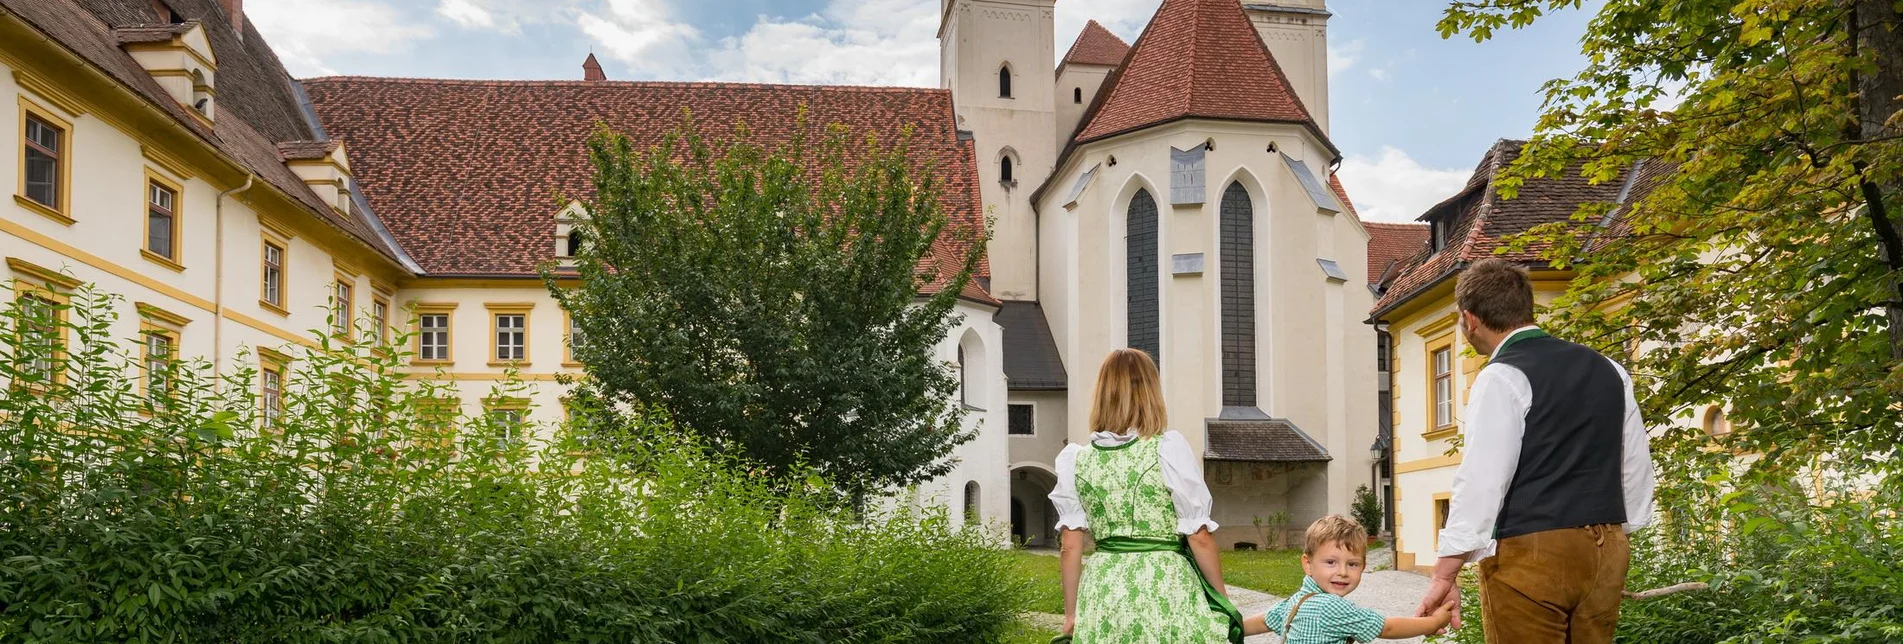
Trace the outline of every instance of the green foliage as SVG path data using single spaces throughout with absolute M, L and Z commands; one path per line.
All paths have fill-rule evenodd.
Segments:
M 1022 590 L 1007 555 L 978 534 L 951 531 L 943 517 L 881 512 L 864 521 L 827 506 L 825 486 L 770 486 L 731 459 L 708 454 L 657 414 L 605 416 L 584 407 L 567 427 L 542 431 L 443 412 L 438 402 L 452 392 L 398 373 L 407 356 L 362 345 L 330 344 L 298 353 L 278 422 L 263 430 L 254 368 L 216 377 L 202 360 L 165 367 L 170 392 L 144 397 L 110 314 L 119 299 L 82 288 L 61 321 L 8 305 L 0 358 L 0 630 L 0 640 L 44 642 L 152 641 L 157 642 L 997 642 L 1011 629 Z M 43 330 L 63 334 L 66 350 L 52 379 L 30 366 L 42 355 L 28 336 Z M 597 436 L 647 436 L 608 454 L 590 449 Z
M 1371 538 L 1381 533 L 1383 514 L 1379 499 L 1368 485 L 1360 485 L 1357 490 L 1354 503 L 1351 508 L 1351 512 L 1355 520 L 1369 532 Z
M 583 285 L 571 290 L 549 285 L 564 307 L 575 313 L 589 342 L 579 353 L 603 400 L 664 407 L 679 426 L 746 457 L 777 477 L 807 466 L 854 498 L 869 491 L 919 483 L 951 471 L 950 451 L 975 435 L 962 427 L 956 380 L 934 350 L 954 324 L 953 306 L 982 255 L 982 234 L 952 225 L 938 203 L 940 185 L 933 168 L 914 159 L 908 140 L 851 142 L 839 127 L 810 142 L 804 113 L 788 116 L 796 136 L 774 149 L 756 143 L 743 127 L 721 141 L 704 138 L 691 118 L 654 149 L 640 150 L 625 136 L 603 130 L 587 143 L 596 187 L 582 231 L 588 241 L 576 261 Z M 919 295 L 941 266 L 954 268 L 935 295 Z M 962 238 L 970 245 L 952 257 L 940 239 Z

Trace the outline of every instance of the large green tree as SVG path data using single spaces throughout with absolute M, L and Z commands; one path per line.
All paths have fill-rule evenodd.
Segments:
M 1583 208 L 1573 223 L 1548 226 L 1518 242 L 1546 245 L 1551 261 L 1579 271 L 1574 288 L 1553 307 L 1553 323 L 1608 350 L 1643 345 L 1633 370 L 1649 382 L 1648 417 L 1661 418 L 1710 404 L 1729 403 L 1736 447 L 1768 455 L 1754 464 L 1772 469 L 1824 456 L 1896 454 L 1903 379 L 1903 198 L 1898 189 L 1903 150 L 1898 112 L 1903 88 L 1903 23 L 1895 0 L 1606 0 L 1581 41 L 1588 63 L 1576 76 L 1548 82 L 1538 128 L 1508 181 L 1552 174 L 1583 160 L 1587 173 L 1609 181 L 1642 160 L 1633 194 L 1645 197 L 1614 215 L 1609 229 L 1582 236 L 1579 224 L 1598 225 L 1610 205 Z M 1526 26 L 1552 10 L 1579 8 L 1582 0 L 1483 0 L 1452 3 L 1438 27 L 1444 36 L 1464 34 L 1483 42 L 1500 29 Z
M 651 148 L 604 128 L 587 142 L 596 193 L 583 202 L 590 217 L 579 228 L 586 241 L 575 261 L 582 280 L 576 289 L 549 287 L 575 318 L 586 340 L 576 357 L 587 365 L 583 395 L 666 410 L 678 425 L 748 459 L 772 477 L 808 467 L 849 496 L 921 482 L 950 471 L 952 449 L 971 439 L 955 396 L 959 384 L 935 349 L 957 321 L 953 307 L 982 257 L 983 230 L 954 222 L 940 206 L 941 181 L 930 161 L 911 147 L 909 131 L 890 141 L 809 125 L 804 114 L 787 116 L 795 136 L 765 144 L 741 126 L 728 135 L 706 137 L 691 117 Z

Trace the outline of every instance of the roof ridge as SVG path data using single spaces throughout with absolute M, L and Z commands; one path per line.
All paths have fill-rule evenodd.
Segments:
M 706 81 L 605 80 L 597 81 L 554 79 L 464 79 L 351 75 L 334 75 L 297 79 L 300 83 L 369 82 L 414 85 L 444 85 L 506 87 L 627 87 L 737 89 L 775 90 L 788 88 L 846 92 L 948 94 L 951 90 L 944 88 L 904 86 L 850 85 Z
M 1475 215 L 1457 253 L 1456 259 L 1463 264 L 1483 258 L 1475 258 L 1472 252 L 1481 237 L 1484 229 L 1494 211 L 1495 183 L 1499 175 L 1508 139 L 1501 138 L 1489 152 L 1489 160 L 1487 166 L 1487 178 L 1482 188 L 1481 201 L 1476 207 Z

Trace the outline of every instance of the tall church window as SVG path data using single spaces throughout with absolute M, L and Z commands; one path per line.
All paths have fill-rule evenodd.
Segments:
M 1133 197 L 1128 207 L 1126 224 L 1127 318 L 1127 345 L 1145 351 L 1161 366 L 1160 346 L 1158 236 L 1158 209 L 1155 199 L 1145 190 L 1139 190 Z
M 1011 72 L 1008 65 L 1000 67 L 999 74 L 999 95 L 1003 98 L 1012 98 L 1012 83 Z
M 1252 202 L 1246 190 L 1238 183 L 1232 183 L 1224 192 L 1220 205 L 1220 256 L 1222 384 L 1222 402 L 1224 406 L 1251 407 L 1257 405 L 1253 249 L 1253 213 Z
M 1000 162 L 1000 172 L 1001 182 L 1009 184 L 1014 182 L 1013 162 L 1010 156 L 1004 156 Z
M 1073 100 L 1074 104 L 1081 104 L 1083 96 L 1082 94 L 1081 87 L 1078 87 L 1073 89 Z

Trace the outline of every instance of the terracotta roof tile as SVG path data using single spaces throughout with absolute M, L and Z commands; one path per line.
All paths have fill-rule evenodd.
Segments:
M 892 142 L 906 126 L 914 128 L 913 149 L 940 169 L 943 207 L 956 225 L 973 231 L 984 225 L 972 142 L 957 137 L 950 92 L 934 89 L 616 81 L 476 81 L 335 77 L 306 80 L 305 86 L 325 129 L 350 147 L 354 175 L 365 198 L 401 245 L 430 274 L 530 275 L 552 255 L 556 194 L 584 197 L 593 193 L 585 140 L 599 123 L 628 135 L 638 147 L 655 146 L 689 109 L 705 133 L 722 137 L 744 122 L 760 143 L 771 145 L 793 135 L 794 114 L 804 105 L 812 133 L 835 123 Z M 947 267 L 954 268 L 968 245 L 947 236 L 920 269 L 938 271 L 930 289 L 942 288 Z M 980 301 L 996 302 L 973 282 L 963 295 Z
M 1549 247 L 1537 244 L 1515 252 L 1499 252 L 1506 240 L 1542 224 L 1569 221 L 1583 203 L 1612 203 L 1619 199 L 1629 170 L 1597 185 L 1581 175 L 1583 161 L 1568 168 L 1555 177 L 1526 180 L 1515 199 L 1500 199 L 1493 183 L 1500 172 L 1518 158 L 1525 141 L 1502 139 L 1491 148 L 1461 192 L 1431 208 L 1419 220 L 1444 222 L 1448 229 L 1446 246 L 1437 252 L 1426 245 L 1402 263 L 1399 274 L 1391 279 L 1373 309 L 1377 315 L 1413 297 L 1419 292 L 1473 262 L 1492 256 L 1529 264 L 1544 263 L 1541 254 Z M 1588 235 L 1600 228 L 1600 222 L 1582 222 L 1576 234 Z
M 1114 66 L 1120 65 L 1130 48 L 1128 44 L 1094 20 L 1089 20 L 1063 59 L 1061 64 L 1072 64 Z
M 1428 241 L 1431 230 L 1429 225 L 1416 223 L 1387 223 L 1369 222 L 1364 224 L 1370 236 L 1367 247 L 1367 282 L 1372 285 L 1380 283 L 1382 277 L 1390 273 L 1390 267 L 1406 261 L 1419 253 Z
M 1201 118 L 1315 124 L 1236 0 L 1164 0 L 1122 65 L 1107 82 L 1101 98 L 1076 136 L 1076 142 L 1087 142 L 1183 118 Z

